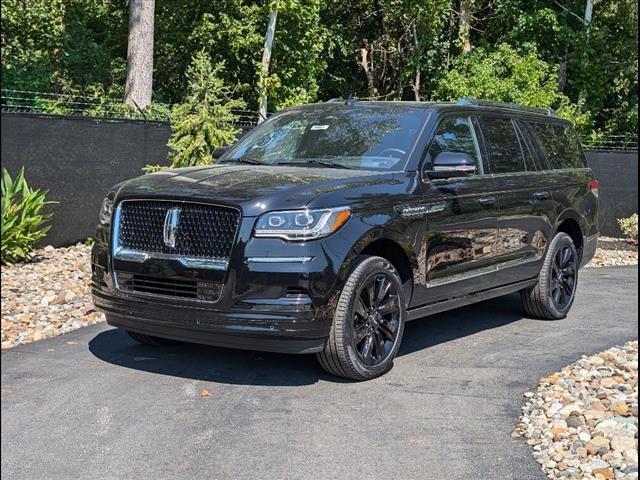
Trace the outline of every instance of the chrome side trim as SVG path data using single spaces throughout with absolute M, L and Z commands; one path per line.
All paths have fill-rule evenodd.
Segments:
M 248 257 L 246 261 L 249 263 L 307 263 L 313 260 L 314 257 L 308 256 L 310 257 Z
M 473 278 L 491 273 L 495 273 L 497 271 L 497 267 L 495 265 L 479 268 L 470 272 L 466 272 L 437 279 L 427 282 L 426 287 L 428 288 L 432 288 Z
M 544 258 L 538 254 L 536 256 L 522 260 L 519 259 L 515 260 L 509 260 L 496 265 L 479 268 L 470 272 L 467 272 L 431 281 L 426 284 L 427 288 L 435 287 L 473 278 L 491 273 L 494 273 L 507 268 L 510 268 L 534 262 L 540 261 Z

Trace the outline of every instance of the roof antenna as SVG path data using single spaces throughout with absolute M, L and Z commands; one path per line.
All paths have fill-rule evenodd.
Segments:
M 355 100 L 352 94 L 353 93 L 349 93 L 347 100 L 345 101 L 345 105 L 347 105 L 349 106 L 354 104 L 355 102 Z

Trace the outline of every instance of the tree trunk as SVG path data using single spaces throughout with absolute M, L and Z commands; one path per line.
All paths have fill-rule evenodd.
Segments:
M 415 78 L 413 88 L 415 100 L 419 102 L 420 100 L 421 74 L 420 63 L 421 62 L 417 61 L 415 69 Z M 416 20 L 413 21 L 412 30 L 414 41 L 415 54 L 419 59 L 420 51 L 420 45 L 419 38 L 417 32 Z
M 471 42 L 471 24 L 473 15 L 472 6 L 472 0 L 461 0 L 460 5 L 460 17 L 459 38 L 462 45 L 463 53 L 467 53 L 471 51 L 472 47 Z
M 143 109 L 151 103 L 153 80 L 154 17 L 155 0 L 129 0 L 129 25 L 125 98 L 126 103 L 137 108 Z
M 567 80 L 567 71 L 569 55 L 569 46 L 565 45 L 564 53 L 562 58 L 559 64 L 558 75 L 558 91 L 563 92 L 565 88 Z
M 266 119 L 267 113 L 267 79 L 269 72 L 269 68 L 272 52 L 273 43 L 275 32 L 277 16 L 277 3 L 276 8 L 270 12 L 268 28 L 266 33 L 262 60 L 259 81 L 259 116 L 258 123 L 262 123 Z
M 586 27 L 586 37 L 588 41 L 590 35 L 592 18 L 593 14 L 594 0 L 587 0 L 587 4 L 586 4 L 584 20 Z
M 370 97 L 374 97 L 376 93 L 375 89 L 374 80 L 373 74 L 369 64 L 368 55 L 368 48 L 360 48 L 361 61 L 361 65 L 364 70 L 366 75 L 369 94 Z

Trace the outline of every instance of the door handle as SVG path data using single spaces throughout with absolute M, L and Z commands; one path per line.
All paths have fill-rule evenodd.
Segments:
M 483 206 L 487 206 L 492 205 L 496 203 L 496 198 L 494 197 L 482 197 L 478 199 L 478 202 Z
M 540 192 L 535 192 L 533 195 L 536 200 L 545 200 L 550 198 L 550 192 L 546 191 L 538 191 Z

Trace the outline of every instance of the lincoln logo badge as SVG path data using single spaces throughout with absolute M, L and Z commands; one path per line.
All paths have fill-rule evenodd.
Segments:
M 181 211 L 179 207 L 173 207 L 168 210 L 166 214 L 164 222 L 163 235 L 164 244 L 168 247 L 175 248 L 176 244 L 176 238 L 180 214 Z

